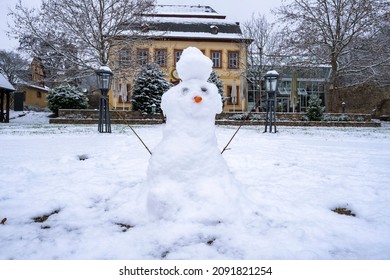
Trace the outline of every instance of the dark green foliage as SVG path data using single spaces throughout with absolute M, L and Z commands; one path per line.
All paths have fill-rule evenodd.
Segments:
M 212 83 L 216 85 L 218 89 L 218 93 L 223 97 L 224 95 L 223 84 L 220 78 L 217 73 L 213 70 L 212 71 L 208 80 L 208 82 Z
M 322 101 L 321 100 L 318 96 L 314 95 L 313 94 L 310 98 L 307 110 L 306 111 L 306 115 L 309 121 L 321 121 L 323 116 L 324 111 L 324 107 L 321 105 Z
M 66 84 L 53 89 L 53 90 L 49 91 L 48 96 L 47 94 L 48 107 L 52 112 L 58 115 L 58 109 L 86 109 L 88 106 L 88 99 L 85 94 L 83 94 L 80 88 L 76 87 Z
M 172 86 L 165 78 L 165 74 L 161 71 L 159 66 L 154 63 L 149 63 L 142 69 L 136 78 L 131 101 L 133 106 L 133 110 L 138 111 L 145 113 L 152 113 L 152 105 L 155 104 L 157 113 L 161 113 L 161 96 Z

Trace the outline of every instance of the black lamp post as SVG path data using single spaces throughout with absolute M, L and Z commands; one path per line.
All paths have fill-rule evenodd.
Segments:
M 345 114 L 346 104 L 345 102 L 342 102 L 342 113 Z
M 95 71 L 97 78 L 98 87 L 101 93 L 99 100 L 99 121 L 98 128 L 99 132 L 104 133 L 111 133 L 111 125 L 109 107 L 109 98 L 108 93 L 110 89 L 111 85 L 112 79 L 113 74 L 111 70 L 108 66 L 102 65 L 99 69 Z
M 268 132 L 267 131 L 269 125 L 269 131 L 271 134 L 272 130 L 272 127 L 274 127 L 274 131 L 276 134 L 276 113 L 275 109 L 276 97 L 277 88 L 278 84 L 278 80 L 279 74 L 274 70 L 267 72 L 264 77 L 265 83 L 265 88 L 267 95 L 267 105 L 265 123 L 265 128 L 264 132 Z
M 157 105 L 153 103 L 151 106 L 151 112 L 152 114 L 156 114 L 156 109 Z

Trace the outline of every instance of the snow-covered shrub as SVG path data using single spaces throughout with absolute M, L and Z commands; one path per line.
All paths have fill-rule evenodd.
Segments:
M 218 89 L 218 93 L 224 98 L 223 84 L 219 76 L 215 71 L 216 70 L 212 70 L 212 71 L 208 80 L 208 82 L 212 83 L 216 85 Z
M 309 121 L 321 121 L 322 119 L 325 107 L 324 107 L 320 104 L 322 103 L 321 99 L 318 96 L 314 95 L 312 97 L 311 95 L 309 102 L 308 107 L 306 111 L 306 115 Z
M 341 121 L 351 121 L 350 117 L 347 115 L 344 114 L 340 116 L 338 120 Z
M 135 111 L 139 111 L 145 113 L 151 113 L 153 104 L 157 105 L 156 106 L 156 112 L 159 113 L 161 112 L 160 104 L 161 106 L 161 98 L 162 94 L 168 90 L 171 86 L 169 82 L 164 78 L 165 74 L 161 71 L 159 66 L 154 63 L 149 63 L 140 71 L 135 81 L 131 102 Z
M 47 94 L 48 108 L 56 115 L 58 115 L 58 109 L 86 109 L 88 106 L 88 99 L 86 95 L 82 92 L 80 88 L 66 84 L 67 85 L 62 85 L 49 91 L 48 96 Z
M 358 116 L 356 120 L 358 122 L 364 122 L 365 120 L 363 116 Z
M 338 116 L 334 116 L 330 114 L 327 114 L 323 115 L 323 116 L 322 120 L 328 122 L 334 122 L 339 121 L 339 117 Z
M 245 113 L 241 114 L 234 114 L 233 116 L 229 117 L 229 119 L 236 120 L 246 120 L 251 119 L 251 117 L 248 113 Z

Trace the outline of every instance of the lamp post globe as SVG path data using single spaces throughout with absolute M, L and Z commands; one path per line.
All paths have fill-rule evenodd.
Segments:
M 267 95 L 267 107 L 265 121 L 265 128 L 264 132 L 267 132 L 269 126 L 269 132 L 273 132 L 272 131 L 274 127 L 274 132 L 276 133 L 276 95 L 278 88 L 278 82 L 279 74 L 277 71 L 273 70 L 272 71 L 268 71 L 264 76 L 265 88 Z
M 274 70 L 270 71 L 268 71 L 264 76 L 266 91 L 269 92 L 276 92 L 277 90 L 279 74 Z
M 95 70 L 97 78 L 97 84 L 100 91 L 99 106 L 99 121 L 98 128 L 99 132 L 104 133 L 111 133 L 111 125 L 109 107 L 109 98 L 108 93 L 110 89 L 112 80 L 113 74 L 110 68 L 106 65 L 102 65 L 99 69 Z
M 157 105 L 153 103 L 151 106 L 151 112 L 152 114 L 156 114 L 156 111 Z
M 344 102 L 342 102 L 342 113 L 345 114 L 346 103 Z

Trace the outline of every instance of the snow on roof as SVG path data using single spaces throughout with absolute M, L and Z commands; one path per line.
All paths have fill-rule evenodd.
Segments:
M 235 40 L 238 39 L 242 39 L 242 34 L 239 23 L 221 18 L 208 18 L 166 17 L 150 17 L 148 25 L 149 35 L 155 36 L 177 38 L 181 37 L 186 38 L 200 38 L 231 39 Z
M 180 23 L 185 24 L 196 24 L 203 23 L 219 25 L 220 24 L 231 24 L 238 25 L 238 23 L 230 20 L 217 18 L 198 18 L 184 17 L 186 18 L 180 17 L 153 17 L 149 20 L 153 21 L 164 22 Z
M 190 38 L 214 40 L 248 40 L 243 38 L 239 23 L 230 20 L 226 20 L 226 16 L 218 14 L 216 11 L 209 6 L 172 5 L 157 5 L 153 13 L 146 15 L 148 23 L 141 26 L 142 32 L 146 35 L 168 38 L 181 38 L 186 39 Z M 123 35 L 126 35 L 126 30 Z
M 21 87 L 25 87 L 34 88 L 39 90 L 48 91 L 52 89 L 46 86 L 42 86 L 44 87 L 38 85 L 34 85 L 34 84 L 23 81 L 22 81 L 18 83 L 18 88 L 19 86 Z
M 221 33 L 215 34 L 203 32 L 152 32 L 154 33 L 149 33 L 150 35 L 155 36 L 169 38 L 190 38 L 217 39 L 221 39 L 219 40 L 226 39 L 234 39 L 234 40 L 238 39 L 242 39 L 242 36 L 239 34 L 237 34 Z
M 225 18 L 225 16 L 219 14 L 213 9 L 209 6 L 193 5 L 156 5 L 155 8 L 153 15 L 162 16 L 182 16 L 184 15 L 189 16 L 193 16 L 212 17 Z
M 5 89 L 9 91 L 15 91 L 15 89 L 9 81 L 5 78 L 3 74 L 0 73 L 0 87 L 1 89 Z
M 31 84 L 29 84 L 26 86 L 40 90 L 47 91 L 51 90 L 49 87 L 45 86 L 44 87 Z

